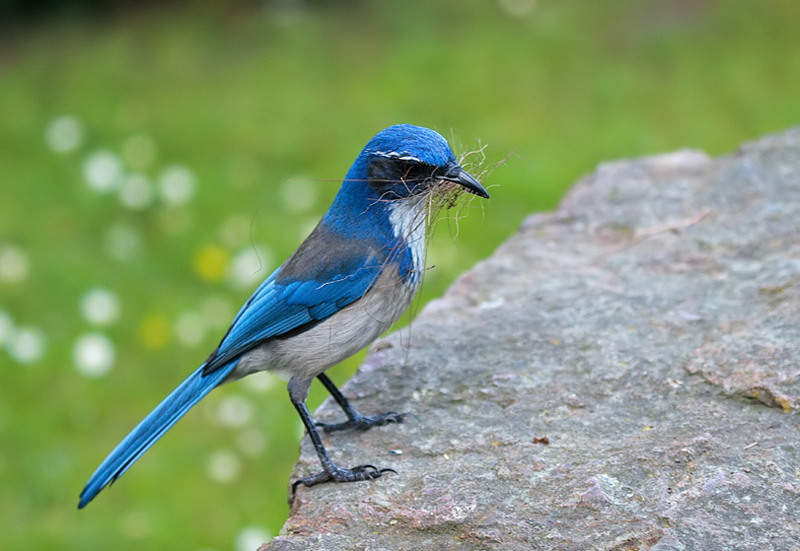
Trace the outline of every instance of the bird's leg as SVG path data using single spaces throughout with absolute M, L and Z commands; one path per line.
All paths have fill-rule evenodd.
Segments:
M 327 389 L 349 419 L 345 422 L 333 424 L 321 423 L 316 423 L 316 426 L 321 428 L 328 433 L 346 430 L 355 429 L 364 431 L 376 426 L 386 425 L 392 423 L 401 423 L 410 413 L 399 413 L 391 411 L 386 413 L 367 416 L 360 414 L 349 402 L 328 376 L 321 372 L 317 377 Z
M 299 486 L 303 485 L 308 487 L 325 482 L 348 482 L 370 480 L 381 477 L 383 473 L 388 472 L 397 473 L 393 469 L 387 468 L 380 469 L 372 465 L 365 464 L 350 468 L 339 467 L 331 459 L 323 444 L 320 436 L 303 400 L 298 400 L 296 394 L 292 392 L 292 384 L 290 381 L 290 398 L 300 416 L 318 455 L 323 471 L 318 472 L 294 482 L 292 486 L 293 495 Z

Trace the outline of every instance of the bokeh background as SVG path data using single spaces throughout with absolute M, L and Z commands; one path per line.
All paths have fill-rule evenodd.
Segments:
M 422 296 L 414 311 L 513 233 L 527 213 L 554 208 L 569 185 L 602 161 L 695 147 L 716 155 L 733 151 L 740 142 L 789 127 L 800 120 L 800 3 L 795 0 L 487 0 L 158 2 L 7 0 L 0 9 L 0 485 L 0 549 L 252 549 L 278 531 L 288 513 L 287 486 L 302 430 L 280 380 L 260 375 L 213 392 L 127 473 L 84 511 L 76 511 L 78 492 L 105 454 L 215 346 L 235 312 L 259 281 L 288 256 L 325 211 L 350 163 L 373 133 L 397 121 L 425 125 L 443 132 L 490 189 L 491 202 L 473 201 L 437 225 Z M 342 383 L 358 365 L 359 357 L 331 372 Z M 310 406 L 318 405 L 325 395 L 315 388 Z

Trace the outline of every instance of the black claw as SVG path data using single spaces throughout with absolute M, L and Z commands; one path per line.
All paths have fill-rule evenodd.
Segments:
M 370 416 L 366 416 L 360 415 L 341 423 L 330 424 L 326 423 L 316 423 L 317 427 L 321 428 L 327 433 L 349 430 L 359 430 L 364 431 L 376 426 L 381 426 L 396 423 L 402 423 L 405 417 L 410 415 L 416 418 L 415 414 L 408 412 L 399 413 L 391 411 L 386 413 Z
M 302 485 L 308 487 L 327 482 L 350 482 L 372 480 L 381 477 L 383 473 L 389 472 L 397 474 L 396 470 L 389 468 L 385 468 L 379 469 L 373 465 L 365 464 L 350 468 L 336 468 L 331 472 L 325 471 L 321 471 L 295 481 L 292 485 L 292 496 L 296 493 L 298 487 Z

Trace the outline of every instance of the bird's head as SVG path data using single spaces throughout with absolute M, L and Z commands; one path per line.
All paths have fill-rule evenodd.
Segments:
M 427 194 L 441 185 L 455 184 L 465 191 L 486 198 L 490 196 L 476 179 L 467 173 L 458 163 L 445 138 L 438 133 L 427 128 L 406 124 L 398 124 L 385 129 L 372 138 L 362 151 L 353 168 L 361 171 L 360 178 L 381 201 L 389 201 Z
M 463 190 L 484 198 L 490 197 L 482 185 L 459 165 L 445 138 L 433 130 L 408 124 L 398 124 L 382 130 L 367 143 L 348 172 L 337 200 L 345 201 L 349 204 L 355 204 L 362 200 L 391 203 L 398 200 L 427 195 L 438 189 L 454 189 Z
M 412 210 L 417 218 L 424 213 L 426 205 L 451 205 L 454 198 L 465 191 L 484 198 L 490 197 L 483 186 L 460 166 L 446 140 L 438 133 L 427 128 L 406 124 L 399 124 L 384 129 L 370 140 L 353 163 L 331 208 L 323 219 L 324 223 L 343 232 L 357 231 L 365 235 L 384 226 L 367 220 L 377 217 L 388 224 L 389 214 L 402 205 L 414 205 Z

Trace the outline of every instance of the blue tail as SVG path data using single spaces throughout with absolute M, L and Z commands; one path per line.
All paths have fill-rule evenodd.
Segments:
M 95 471 L 80 494 L 79 509 L 85 507 L 103 488 L 112 483 L 118 478 L 193 406 L 214 388 L 235 368 L 238 359 L 216 369 L 207 375 L 203 375 L 204 365 L 198 368 L 173 391 L 122 440 Z

